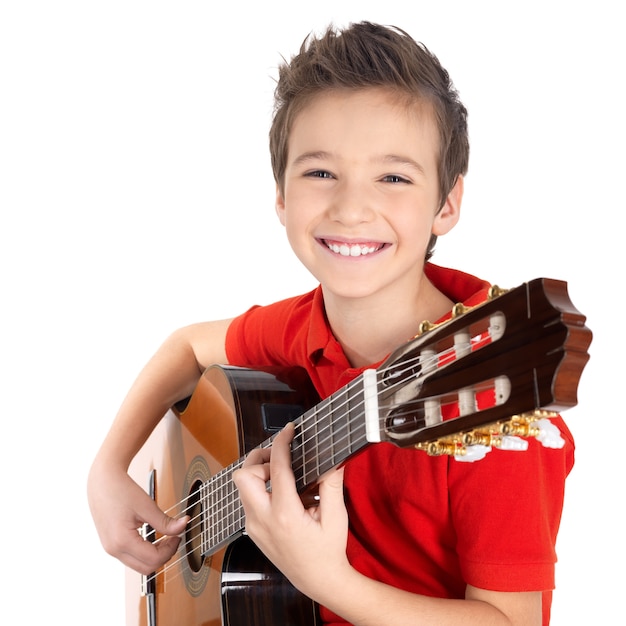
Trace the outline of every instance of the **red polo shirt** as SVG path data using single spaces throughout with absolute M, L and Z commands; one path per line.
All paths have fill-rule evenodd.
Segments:
M 548 449 L 532 439 L 526 452 L 492 450 L 481 462 L 461 463 L 445 457 L 429 457 L 425 453 L 384 443 L 373 445 L 347 463 L 345 474 L 346 501 L 351 521 L 347 550 L 352 566 L 370 577 L 415 593 L 444 598 L 463 598 L 466 584 L 498 591 L 544 591 L 544 625 L 549 623 L 551 591 L 554 587 L 555 544 L 562 510 L 565 479 L 574 462 L 574 444 L 570 433 L 560 417 L 555 421 L 567 443 L 561 450 Z M 227 334 L 226 347 L 229 364 L 252 367 L 275 365 L 305 367 L 321 397 L 326 397 L 349 382 L 366 368 L 352 368 L 326 322 L 321 287 L 312 292 L 266 306 L 254 307 L 234 320 Z M 426 275 L 451 301 L 474 305 L 485 300 L 489 284 L 468 274 L 427 264 Z M 322 619 L 329 624 L 346 624 L 343 620 L 322 608 Z

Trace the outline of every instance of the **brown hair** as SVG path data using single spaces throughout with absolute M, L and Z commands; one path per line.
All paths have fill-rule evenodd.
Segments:
M 389 88 L 414 100 L 425 101 L 431 105 L 439 130 L 440 144 L 438 171 L 441 208 L 459 176 L 467 172 L 469 153 L 469 143 L 467 127 L 467 112 L 460 100 L 447 72 L 433 54 L 422 44 L 417 42 L 401 29 L 361 21 L 339 31 L 330 25 L 320 38 L 310 35 L 304 40 L 299 52 L 289 62 L 281 65 L 274 97 L 274 115 L 270 133 L 270 148 L 272 168 L 276 182 L 282 187 L 287 158 L 289 132 L 296 116 L 312 98 L 321 92 L 333 89 L 359 89 L 371 87 Z M 431 256 L 435 241 L 433 236 L 427 256 Z

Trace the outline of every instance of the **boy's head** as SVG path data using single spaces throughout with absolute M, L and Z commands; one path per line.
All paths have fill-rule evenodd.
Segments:
M 467 111 L 461 102 L 448 74 L 435 56 L 401 29 L 364 22 L 360 22 L 340 31 L 330 27 L 319 37 L 308 36 L 297 55 L 279 68 L 279 77 L 275 92 L 275 111 L 270 133 L 271 161 L 275 180 L 282 190 L 287 157 L 289 134 L 295 117 L 317 94 L 336 89 L 361 89 L 375 87 L 384 87 L 396 92 L 410 104 L 425 102 L 430 105 L 439 133 L 438 171 L 441 208 L 459 176 L 467 172 L 469 153 L 469 144 L 467 126 Z M 427 257 L 431 256 L 435 241 L 433 236 Z

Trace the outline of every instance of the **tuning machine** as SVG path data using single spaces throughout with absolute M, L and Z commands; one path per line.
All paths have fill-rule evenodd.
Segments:
M 482 459 L 492 448 L 514 451 L 522 451 L 528 448 L 528 439 L 535 438 L 545 447 L 552 448 L 561 448 L 565 443 L 558 429 L 552 422 L 550 418 L 556 417 L 558 413 L 542 410 L 536 410 L 519 415 L 515 415 L 504 421 L 500 421 L 475 429 L 433 440 L 416 444 L 416 449 L 424 451 L 430 456 L 450 456 L 459 461 L 471 462 Z

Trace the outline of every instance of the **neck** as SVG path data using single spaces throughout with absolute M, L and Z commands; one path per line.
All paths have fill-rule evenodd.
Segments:
M 453 303 L 423 276 L 420 285 L 410 297 L 403 294 L 398 297 L 381 297 L 361 299 L 351 299 L 343 298 L 324 292 L 324 298 L 326 313 L 331 328 L 352 367 L 362 367 L 381 362 L 388 354 L 410 338 L 416 335 L 421 322 L 427 320 L 434 322 L 450 311 Z

